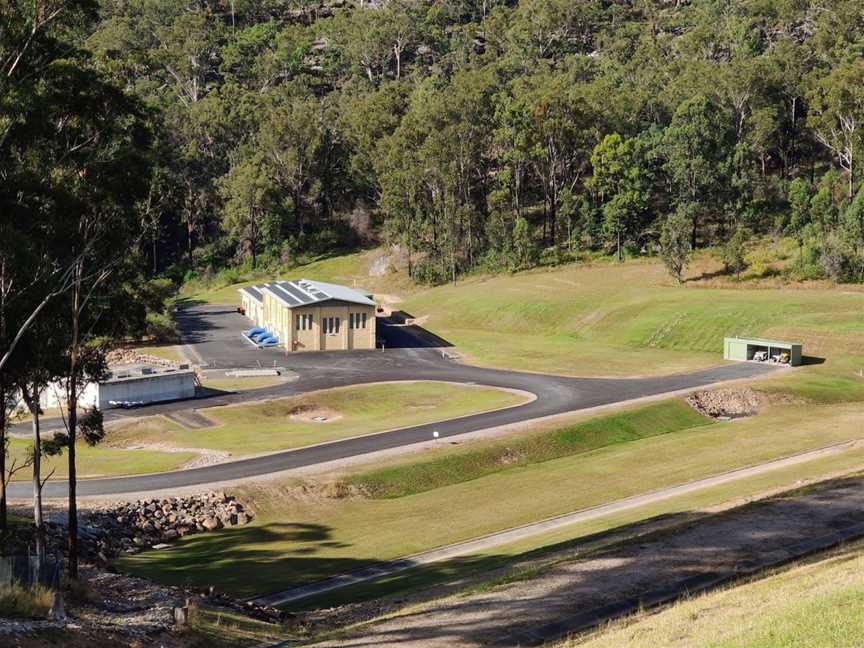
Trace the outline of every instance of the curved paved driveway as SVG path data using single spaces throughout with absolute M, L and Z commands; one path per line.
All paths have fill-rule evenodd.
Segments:
M 224 307 L 198 306 L 186 308 L 178 319 L 189 341 L 187 348 L 201 362 L 212 367 L 283 365 L 298 374 L 297 381 L 241 393 L 226 394 L 196 400 L 155 405 L 129 412 L 113 410 L 106 413 L 106 420 L 210 407 L 285 396 L 341 386 L 385 381 L 438 380 L 516 389 L 536 394 L 536 399 L 521 406 L 393 430 L 194 469 L 173 472 L 78 481 L 78 493 L 82 496 L 107 496 L 177 488 L 254 477 L 429 441 L 434 429 L 443 438 L 552 415 L 686 389 L 696 388 L 719 382 L 763 375 L 774 368 L 750 363 L 730 364 L 684 374 L 644 378 L 614 379 L 575 378 L 468 366 L 446 359 L 439 348 L 391 348 L 383 351 L 323 352 L 289 355 L 275 351 L 255 351 L 237 333 L 248 321 Z M 52 480 L 45 485 L 45 497 L 60 497 L 66 495 L 66 482 Z M 30 491 L 29 484 L 15 482 L 9 486 L 9 497 L 26 497 Z M 404 338 L 406 330 L 400 327 L 399 336 Z

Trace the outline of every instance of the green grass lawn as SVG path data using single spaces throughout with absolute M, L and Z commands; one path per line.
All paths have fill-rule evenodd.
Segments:
M 195 457 L 197 453 L 184 451 L 162 451 L 166 448 L 204 448 L 229 452 L 235 457 L 303 446 L 372 432 L 461 416 L 477 412 L 517 405 L 526 401 L 527 397 L 507 391 L 479 386 L 432 382 L 363 385 L 330 390 L 250 405 L 203 409 L 203 413 L 217 424 L 212 428 L 188 429 L 162 416 L 147 417 L 110 427 L 103 443 L 94 447 L 79 443 L 76 449 L 79 477 L 137 474 L 175 470 Z M 57 478 L 67 476 L 67 458 L 62 456 L 44 458 L 43 475 L 54 469 Z M 27 455 L 30 441 L 16 438 L 9 443 L 10 460 L 22 461 Z M 329 418 L 322 422 L 306 420 L 317 413 Z M 15 474 L 15 480 L 29 479 L 28 470 Z M 129 446 L 146 446 L 127 450 Z
M 521 404 L 527 400 L 525 396 L 494 388 L 433 382 L 414 382 L 362 385 L 335 389 L 248 405 L 204 409 L 199 411 L 217 423 L 213 428 L 187 429 L 161 416 L 143 419 L 112 429 L 108 441 L 115 444 L 159 444 L 183 448 L 204 448 L 226 451 L 236 456 L 293 448 L 364 434 L 444 419 Z M 327 418 L 321 422 L 311 420 L 315 415 Z
M 681 287 L 672 286 L 662 266 L 651 259 L 618 264 L 574 265 L 516 274 L 469 278 L 453 285 L 405 290 L 401 307 L 465 353 L 469 362 L 578 375 L 646 375 L 683 371 L 721 362 L 722 336 L 732 334 L 761 335 L 802 341 L 805 353 L 825 361 L 758 381 L 759 388 L 779 393 L 778 403 L 750 419 L 683 428 L 672 421 L 666 434 L 655 434 L 664 424 L 649 420 L 642 408 L 625 416 L 644 416 L 642 421 L 570 426 L 573 452 L 542 454 L 555 444 L 533 445 L 519 437 L 431 449 L 422 455 L 388 460 L 356 470 L 347 478 L 369 489 L 374 497 L 327 498 L 313 495 L 293 482 L 246 487 L 246 494 L 258 503 L 260 514 L 252 526 L 184 539 L 170 551 L 146 553 L 120 561 L 124 568 L 179 584 L 191 578 L 242 595 L 283 588 L 286 584 L 306 581 L 616 499 L 860 436 L 864 376 L 864 292 L 821 285 L 755 287 L 749 284 L 690 282 Z M 301 275 L 337 281 L 337 272 L 324 271 L 345 263 L 360 273 L 364 265 L 356 259 L 331 259 Z M 388 290 L 386 276 L 378 279 L 383 290 Z
M 655 613 L 644 613 L 614 624 L 592 636 L 559 644 L 560 648 L 653 648 L 657 646 L 678 646 L 685 648 L 855 648 L 861 645 L 864 628 L 864 545 L 857 543 L 820 560 L 805 562 L 758 580 L 708 593 L 681 602 Z
M 100 445 L 89 447 L 80 441 L 76 446 L 76 460 L 78 477 L 86 478 L 117 475 L 151 473 L 175 470 L 196 456 L 189 452 L 162 452 L 154 450 L 128 450 Z M 43 478 L 53 469 L 53 477 L 62 478 L 68 474 L 67 464 L 68 460 L 65 454 L 59 456 L 43 458 L 42 471 Z M 11 438 L 9 448 L 9 456 L 7 468 L 12 460 L 20 462 L 26 458 L 28 450 L 32 444 L 28 439 Z M 31 479 L 29 468 L 15 474 L 14 480 L 27 480 Z
M 805 355 L 830 355 L 833 362 L 851 355 L 864 358 L 864 293 L 823 288 L 815 289 L 780 288 L 774 289 L 722 288 L 670 285 L 661 264 L 646 261 L 593 267 L 569 266 L 558 269 L 473 279 L 416 293 L 403 303 L 405 310 L 418 317 L 428 316 L 425 326 L 466 352 L 470 361 L 530 370 L 585 375 L 657 374 L 680 371 L 721 362 L 723 336 L 735 334 L 762 335 L 803 341 Z
M 350 570 L 375 561 L 389 559 L 609 501 L 859 436 L 861 432 L 859 405 L 808 406 L 796 405 L 772 409 L 768 416 L 713 424 L 605 447 L 585 453 L 507 469 L 475 479 L 403 497 L 387 499 L 300 497 L 292 483 L 282 486 L 266 484 L 241 490 L 259 505 L 259 513 L 253 526 L 185 538 L 169 551 L 148 552 L 119 561 L 122 568 L 167 582 L 209 584 L 243 596 Z M 443 448 L 428 452 L 429 456 L 454 451 Z

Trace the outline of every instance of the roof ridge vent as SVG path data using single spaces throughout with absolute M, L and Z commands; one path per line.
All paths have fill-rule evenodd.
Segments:
M 311 294 L 316 295 L 322 295 L 326 297 L 331 297 L 331 295 L 327 292 L 321 288 L 314 282 L 310 280 L 306 279 L 302 279 L 297 282 L 305 290 Z

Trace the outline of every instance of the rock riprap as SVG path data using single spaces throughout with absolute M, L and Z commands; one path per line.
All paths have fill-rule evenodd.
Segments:
M 80 534 L 94 558 L 106 561 L 120 553 L 133 554 L 150 547 L 171 542 L 186 535 L 245 525 L 254 518 L 253 512 L 233 496 L 220 492 L 212 492 L 202 495 L 142 500 L 103 507 L 89 512 L 80 528 Z

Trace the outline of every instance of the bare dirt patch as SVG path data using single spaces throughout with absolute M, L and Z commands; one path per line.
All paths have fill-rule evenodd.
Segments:
M 367 497 L 367 493 L 361 488 L 338 477 L 303 480 L 295 480 L 285 483 L 271 483 L 260 482 L 240 489 L 245 501 L 256 502 L 283 502 L 290 500 L 305 504 L 322 502 L 329 500 L 361 499 Z
M 339 412 L 330 408 L 311 405 L 299 405 L 292 411 L 288 415 L 290 419 L 303 422 L 324 423 L 332 422 L 340 419 L 344 416 Z

